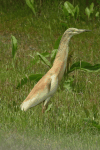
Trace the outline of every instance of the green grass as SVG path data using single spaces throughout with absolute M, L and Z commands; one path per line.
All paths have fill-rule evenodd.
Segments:
M 32 144 L 36 146 L 38 145 L 44 149 L 48 149 L 51 145 L 52 149 L 55 149 L 64 149 L 67 147 L 72 150 L 74 146 L 77 149 L 91 149 L 95 149 L 100 147 L 99 137 L 99 128 L 94 126 L 90 123 L 83 119 L 87 117 L 84 110 L 84 106 L 89 112 L 89 117 L 92 121 L 94 112 L 93 108 L 96 104 L 97 114 L 96 120 L 100 125 L 100 72 L 96 73 L 88 73 L 81 71 L 76 71 L 70 74 L 70 76 L 75 75 L 75 80 L 73 86 L 74 90 L 69 92 L 65 90 L 58 89 L 58 90 L 54 96 L 50 101 L 53 105 L 49 112 L 42 114 L 42 104 L 30 109 L 26 112 L 22 112 L 19 107 L 23 100 L 25 99 L 29 92 L 33 87 L 35 83 L 28 83 L 21 88 L 16 90 L 16 87 L 21 78 L 33 73 L 40 73 L 44 74 L 48 71 L 48 67 L 47 67 L 41 63 L 34 65 L 32 63 L 32 59 L 29 55 L 36 56 L 36 52 L 42 52 L 46 51 L 51 53 L 55 42 L 60 35 L 62 35 L 67 28 L 72 27 L 87 29 L 93 30 L 89 33 L 84 33 L 73 37 L 70 42 L 70 50 L 74 50 L 73 63 L 77 61 L 86 61 L 90 63 L 95 64 L 100 63 L 100 37 L 99 39 L 100 31 L 99 22 L 97 21 L 93 23 L 92 21 L 88 22 L 83 21 L 79 21 L 74 22 L 72 21 L 67 23 L 67 27 L 62 26 L 60 20 L 66 21 L 63 15 L 59 4 L 57 2 L 51 7 L 48 5 L 44 4 L 35 18 L 31 11 L 28 7 L 24 5 L 23 10 L 17 6 L 11 9 L 7 9 L 2 10 L 0 17 L 1 22 L 0 23 L 0 69 L 1 88 L 0 90 L 1 94 L 0 101 L 0 134 L 2 144 L 0 146 L 4 148 L 9 145 L 9 146 L 14 145 L 16 149 L 18 149 L 16 144 L 13 142 L 18 141 L 21 145 L 23 149 L 26 142 L 27 147 Z M 18 41 L 18 48 L 15 63 L 15 67 L 13 67 L 12 62 L 12 54 L 11 39 L 11 35 L 14 35 Z M 3 146 L 3 140 L 6 144 Z M 15 137 L 15 140 L 11 139 Z M 9 139 L 6 142 L 5 139 Z
M 72 149 L 79 150 L 85 150 L 83 149 L 90 150 L 88 149 L 95 150 L 99 150 L 100 146 L 100 141 L 99 143 L 100 136 L 99 134 L 95 135 L 92 135 L 87 133 L 80 135 L 82 134 L 78 134 L 62 135 L 57 135 L 59 136 L 51 135 L 42 136 L 35 134 L 33 136 L 33 131 L 31 135 L 32 136 L 26 136 L 26 132 L 25 134 L 20 134 L 12 132 L 11 132 L 6 135 L 5 136 L 6 139 L 2 139 L 2 143 L 0 143 L 2 149 L 6 149 L 7 148 L 9 150 L 13 150 L 13 149 L 17 150 L 18 148 L 22 150 L 26 149 L 29 150 L 36 150 L 34 149 L 41 150 L 39 149 L 45 150 L 49 149 L 56 150 L 68 150 Z M 3 144 L 4 143 L 6 144 Z

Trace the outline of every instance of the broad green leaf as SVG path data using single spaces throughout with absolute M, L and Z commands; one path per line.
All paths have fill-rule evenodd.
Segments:
M 38 82 L 43 76 L 42 74 L 33 74 L 31 75 L 30 75 L 26 77 L 21 79 L 20 84 L 19 82 L 16 88 L 17 88 L 17 89 L 21 87 L 29 81 L 34 81 Z
M 63 12 L 66 17 L 67 17 L 67 21 L 69 16 L 70 19 L 70 16 L 68 12 L 65 7 L 63 7 Z
M 58 49 L 54 49 L 51 53 L 51 62 L 53 63 L 54 60 L 57 53 Z
M 69 13 L 73 16 L 74 16 L 73 9 L 74 11 L 74 7 L 70 2 L 66 1 L 64 4 L 64 7 L 68 12 Z
M 80 61 L 75 63 L 69 68 L 71 69 L 67 72 L 69 73 L 75 70 L 75 69 L 79 69 L 90 72 L 96 72 L 100 70 L 100 64 L 97 64 L 93 66 L 89 63 L 87 62 L 82 62 Z
M 12 56 L 15 60 L 15 56 L 17 49 L 17 39 L 12 35 L 11 34 L 12 47 Z
M 94 13 L 93 12 L 94 3 L 91 3 L 90 8 L 90 13 Z
M 89 20 L 90 17 L 90 11 L 88 7 L 86 7 L 85 12 L 88 17 Z
M 97 17 L 99 17 L 99 12 L 98 12 L 94 15 Z
M 79 15 L 79 6 L 78 5 L 74 8 L 73 13 L 74 11 L 74 17 L 76 13 L 76 19 Z
M 47 109 L 46 109 L 45 113 L 49 111 L 51 109 L 52 105 L 53 104 L 49 104 Z
M 80 67 L 78 68 L 88 66 L 92 66 L 90 63 L 81 61 L 79 61 L 75 63 L 71 66 L 71 70 L 72 69 L 75 67 Z
M 32 4 L 34 4 L 34 0 L 30 0 Z
M 54 49 L 58 49 L 62 36 L 59 36 L 54 45 Z
M 37 52 L 37 54 L 46 65 L 50 67 L 52 66 L 50 62 L 41 54 Z
M 50 57 L 50 53 L 46 52 L 42 53 L 41 54 L 45 57 Z
M 28 77 L 30 81 L 34 81 L 33 80 L 37 82 L 44 76 L 41 74 L 31 74 L 33 75 L 29 75 L 29 77 Z
M 33 57 L 30 53 L 30 55 L 28 55 L 34 59 L 30 62 L 33 64 L 39 63 L 40 61 L 40 60 L 38 56 Z M 50 53 L 46 52 L 42 53 L 41 54 L 46 57 L 50 57 Z
M 26 3 L 28 6 L 33 12 L 36 17 L 36 12 L 34 7 L 33 6 L 33 1 L 27 0 L 26 1 Z

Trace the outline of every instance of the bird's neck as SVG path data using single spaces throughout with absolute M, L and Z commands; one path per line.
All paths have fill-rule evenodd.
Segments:
M 55 71 L 58 77 L 59 82 L 62 78 L 66 68 L 68 55 L 68 49 L 69 39 L 68 38 L 64 38 L 62 37 L 59 47 L 58 51 L 53 64 L 53 68 L 55 68 Z
M 66 61 L 67 62 L 68 53 L 69 47 L 68 49 L 69 40 L 70 40 L 67 35 L 65 36 L 64 34 L 60 42 L 57 54 L 56 55 L 53 65 L 55 65 L 55 64 L 57 60 L 62 62 Z

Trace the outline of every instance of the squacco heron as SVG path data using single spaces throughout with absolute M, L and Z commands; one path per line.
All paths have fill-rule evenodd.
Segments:
M 56 56 L 52 67 L 38 82 L 31 91 L 27 97 L 23 102 L 20 107 L 21 107 L 21 110 L 27 111 L 28 109 L 37 105 L 42 102 L 44 102 L 43 109 L 44 111 L 45 109 L 45 107 L 48 103 L 50 99 L 54 94 L 57 90 L 59 83 L 61 80 L 64 74 L 66 67 L 68 55 L 68 51 L 69 51 L 68 45 L 70 40 L 73 35 L 79 34 L 83 32 L 87 32 L 91 30 L 82 29 L 72 28 L 68 28 L 64 33 L 61 39 L 58 51 Z

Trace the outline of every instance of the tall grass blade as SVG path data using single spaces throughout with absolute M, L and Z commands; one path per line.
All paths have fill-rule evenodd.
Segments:
M 12 35 L 11 34 L 12 47 L 12 55 L 13 59 L 15 59 L 15 55 L 17 50 L 17 39 Z
M 85 107 L 83 107 L 85 113 L 87 118 L 91 115 L 90 114 L 87 108 Z
M 98 115 L 98 110 L 96 104 L 94 104 L 93 107 L 92 112 L 93 110 L 94 119 L 96 119 Z

